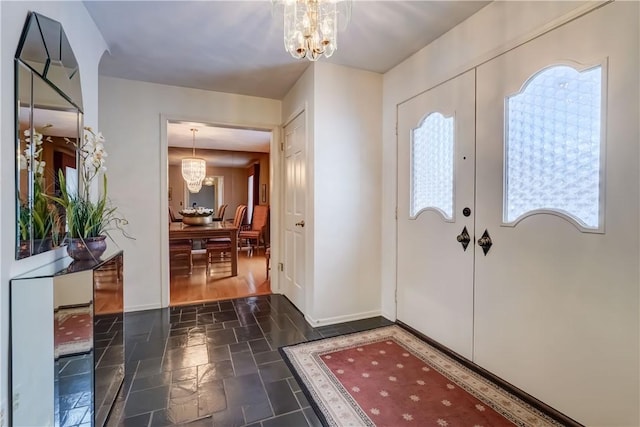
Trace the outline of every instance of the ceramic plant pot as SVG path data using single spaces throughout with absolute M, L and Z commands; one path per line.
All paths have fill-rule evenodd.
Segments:
M 106 242 L 106 236 L 98 236 L 96 237 L 91 237 L 82 239 L 76 238 L 67 239 L 67 252 L 70 257 L 77 261 L 98 260 L 105 251 L 107 247 Z

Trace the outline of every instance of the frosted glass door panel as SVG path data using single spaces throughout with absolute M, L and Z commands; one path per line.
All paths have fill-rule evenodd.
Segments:
M 526 82 L 521 92 L 506 98 L 506 124 L 505 141 L 506 157 L 505 177 L 506 187 L 504 220 L 506 224 L 513 224 L 530 214 L 542 211 L 554 211 L 575 221 L 582 228 L 597 229 L 601 226 L 600 202 L 601 171 L 602 67 L 598 66 L 584 71 L 579 71 L 569 66 L 553 66 L 537 73 Z
M 454 117 L 445 117 L 439 113 L 431 113 L 423 121 L 420 126 L 412 130 L 411 175 L 411 202 L 410 217 L 415 218 L 422 210 L 433 209 L 441 213 L 446 220 L 453 220 L 453 191 L 454 179 L 453 175 L 454 129 Z

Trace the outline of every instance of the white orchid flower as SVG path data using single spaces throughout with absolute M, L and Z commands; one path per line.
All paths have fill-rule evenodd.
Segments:
M 41 161 L 34 159 L 33 164 L 33 169 L 35 174 L 38 175 L 43 175 L 46 164 L 46 162 L 45 161 Z
M 28 164 L 26 156 L 22 154 L 19 154 L 19 160 L 18 158 L 19 166 L 19 170 L 26 170 L 28 166 Z

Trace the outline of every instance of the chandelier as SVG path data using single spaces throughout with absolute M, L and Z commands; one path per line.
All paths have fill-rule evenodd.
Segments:
M 337 50 L 337 32 L 346 28 L 351 14 L 351 0 L 273 0 L 275 6 L 283 3 L 284 29 L 284 41 L 285 49 L 296 59 L 306 58 L 312 61 L 316 61 L 323 55 L 328 58 Z
M 202 182 L 198 183 L 199 182 L 189 183 L 188 181 L 187 186 L 188 190 L 192 193 L 197 193 L 201 190 L 202 186 Z
M 193 134 L 193 146 L 192 157 L 187 157 L 182 159 L 182 167 L 181 169 L 183 178 L 186 182 L 190 192 L 195 193 L 199 192 L 201 188 L 203 180 L 206 174 L 206 162 L 204 159 L 195 157 L 195 134 L 199 129 L 192 128 L 191 130 Z

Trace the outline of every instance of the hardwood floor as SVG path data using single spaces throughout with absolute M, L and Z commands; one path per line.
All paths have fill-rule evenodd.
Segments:
M 184 258 L 171 259 L 170 278 L 170 305 L 173 306 L 259 295 L 271 294 L 270 280 L 266 278 L 266 262 L 263 250 L 262 253 L 249 257 L 245 251 L 238 254 L 238 275 L 230 278 L 231 266 L 230 262 L 213 262 L 208 273 L 206 267 L 206 254 L 193 253 L 193 267 L 191 275 L 189 272 L 188 261 Z
M 122 276 L 122 263 L 121 258 L 115 258 L 96 269 L 93 274 L 94 286 L 94 315 L 122 313 L 124 308 L 124 295 Z

